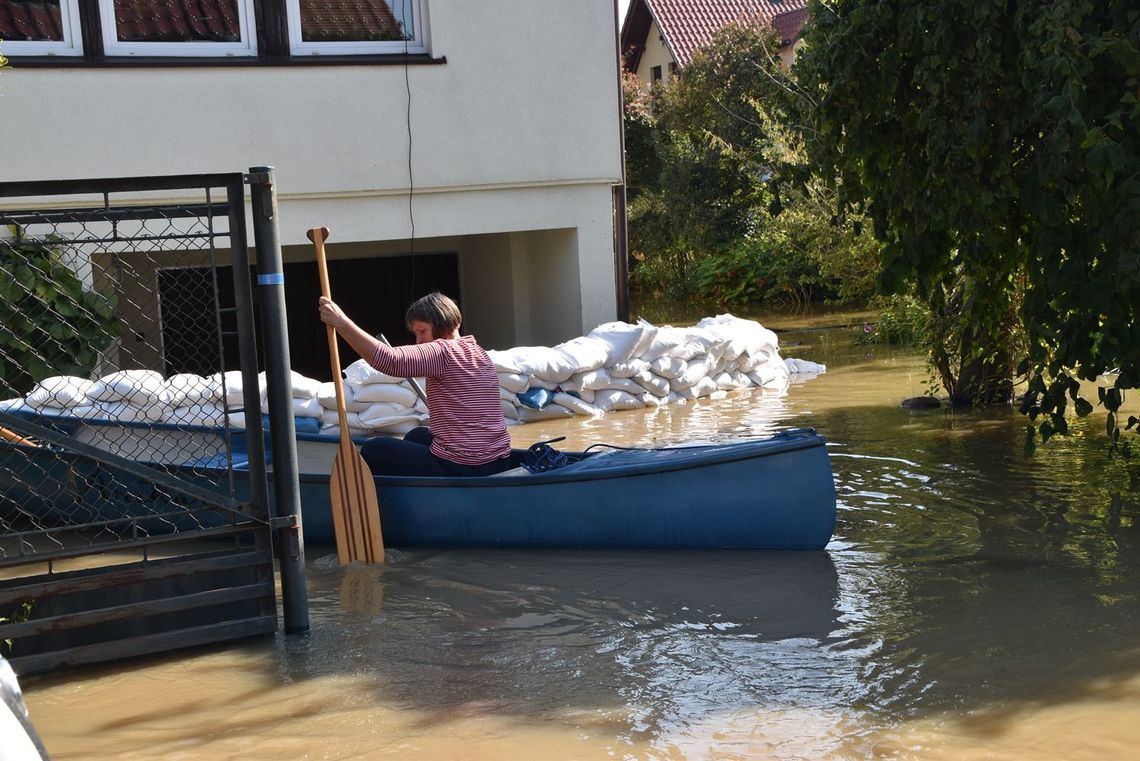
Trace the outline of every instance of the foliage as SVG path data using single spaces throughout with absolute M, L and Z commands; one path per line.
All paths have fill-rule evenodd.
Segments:
M 1024 326 L 1026 340 L 1021 367 L 1030 380 L 1023 407 L 1044 439 L 1063 429 L 1067 396 L 1084 415 L 1092 406 L 1079 396 L 1078 379 L 1092 379 L 1113 365 L 1122 369 L 1114 388 L 1103 393 L 1102 403 L 1114 413 L 1125 390 L 1140 384 L 1140 334 L 1135 311 L 1140 301 L 1140 42 L 1140 9 L 1125 0 L 1063 0 L 1045 5 L 986 0 L 836 0 L 827 3 L 811 1 L 812 19 L 795 69 L 814 106 L 809 148 L 819 172 L 839 171 L 841 201 L 866 210 L 883 245 L 880 289 L 891 294 L 913 284 L 934 315 L 959 321 L 942 334 L 959 358 L 955 396 L 995 403 L 1007 398 L 1014 361 L 1010 330 L 1014 322 Z M 1107 427 L 1114 440 L 1120 435 L 1112 413 Z
M 43 240 L 26 238 L 17 227 L 14 239 L 0 241 L 0 390 L 5 396 L 26 394 L 36 382 L 52 375 L 87 375 L 95 365 L 99 352 L 108 346 L 119 331 L 114 301 L 84 287 L 73 271 L 60 261 L 58 249 L 64 241 L 56 236 Z
M 825 296 L 864 303 L 873 293 L 878 244 L 857 215 L 838 216 L 835 190 L 809 176 L 801 137 L 786 124 L 796 118 L 796 84 L 776 56 L 780 40 L 770 27 L 757 21 L 727 25 L 680 75 L 652 92 L 630 74 L 624 80 L 631 264 L 631 283 L 641 290 L 673 298 L 702 299 L 724 307 L 770 302 L 801 303 Z
M 9 623 L 17 623 L 29 620 L 33 609 L 34 601 L 30 600 L 25 600 L 16 608 L 14 612 L 7 616 L 0 616 L 0 624 Z M 10 653 L 13 645 L 11 639 L 0 640 L 8 649 Z
M 856 342 L 867 344 L 871 343 L 910 346 L 918 346 L 929 345 L 932 328 L 932 316 L 924 304 L 909 294 L 904 295 L 898 294 L 890 296 L 880 296 L 873 299 L 870 305 L 877 310 L 877 321 L 873 324 L 867 324 L 858 328 L 860 334 Z

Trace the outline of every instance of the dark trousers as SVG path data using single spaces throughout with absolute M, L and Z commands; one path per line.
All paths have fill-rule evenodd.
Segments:
M 389 437 L 372 437 L 361 446 L 361 455 L 374 475 L 387 476 L 439 476 L 446 477 L 487 476 L 507 470 L 510 466 L 509 457 L 478 465 L 468 465 L 457 463 L 438 457 L 429 450 L 433 439 L 429 428 L 421 426 L 411 430 L 401 439 Z

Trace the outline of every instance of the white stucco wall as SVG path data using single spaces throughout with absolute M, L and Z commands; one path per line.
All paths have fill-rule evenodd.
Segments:
M 615 316 L 611 203 L 611 186 L 621 180 L 619 97 L 612 0 L 532 0 L 528 2 L 428 0 L 431 55 L 448 59 L 443 65 L 400 65 L 87 68 L 20 68 L 18 57 L 3 75 L 0 112 L 5 127 L 0 156 L 0 181 L 243 171 L 260 164 L 276 167 L 282 245 L 307 245 L 305 231 L 316 224 L 331 227 L 332 242 L 407 241 L 411 231 L 408 213 L 408 88 L 411 94 L 413 208 L 416 239 L 493 236 L 461 255 L 461 269 L 473 269 L 481 257 L 496 261 L 516 255 L 488 244 L 514 245 L 512 234 L 557 231 L 558 269 L 575 270 L 582 292 L 548 301 L 560 306 L 536 333 L 511 324 L 492 329 L 551 342 L 571 337 Z M 465 287 L 483 288 L 480 278 L 468 277 Z M 500 319 L 503 310 L 486 310 L 487 320 Z M 574 244 L 566 244 L 564 231 L 573 231 Z

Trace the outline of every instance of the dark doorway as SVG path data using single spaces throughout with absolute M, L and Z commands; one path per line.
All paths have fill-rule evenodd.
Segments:
M 413 342 L 402 320 L 409 303 L 434 290 L 452 297 L 462 307 L 459 290 L 458 261 L 455 253 L 328 261 L 332 297 L 362 328 L 374 334 L 382 332 L 395 345 Z M 226 369 L 237 368 L 237 335 L 231 331 L 233 298 L 231 268 L 222 266 L 215 271 L 210 268 L 185 268 L 161 270 L 158 278 L 160 297 L 164 355 L 167 375 L 183 372 L 206 374 L 205 369 L 218 366 L 217 357 L 222 352 Z M 320 284 L 315 261 L 284 264 L 286 305 L 292 370 L 318 380 L 331 380 L 325 325 L 318 319 L 316 306 L 320 293 Z M 340 344 L 341 366 L 346 367 L 359 357 L 343 340 Z M 223 335 L 220 348 L 213 320 L 215 297 L 222 314 Z M 263 351 L 259 326 L 258 351 Z

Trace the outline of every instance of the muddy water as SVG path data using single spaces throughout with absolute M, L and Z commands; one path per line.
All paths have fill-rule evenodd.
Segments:
M 1110 459 L 1103 447 L 1103 416 L 1027 460 L 1021 454 L 1023 422 L 1015 416 L 910 412 L 897 406 L 901 398 L 922 393 L 927 376 L 921 361 L 909 353 L 852 346 L 849 332 L 783 333 L 784 355 L 826 362 L 829 372 L 778 395 L 758 391 L 652 412 L 616 413 L 596 422 L 538 424 L 512 429 L 516 445 L 565 434 L 571 447 L 601 440 L 625 446 L 728 439 L 795 426 L 815 426 L 828 438 L 840 501 L 836 537 L 825 553 L 395 552 L 387 568 L 347 571 L 336 568 L 328 548 L 309 547 L 312 632 L 26 681 L 30 711 L 55 759 L 386 758 L 429 759 L 906 759 L 1129 759 L 1140 744 L 1140 552 L 1136 468 Z

